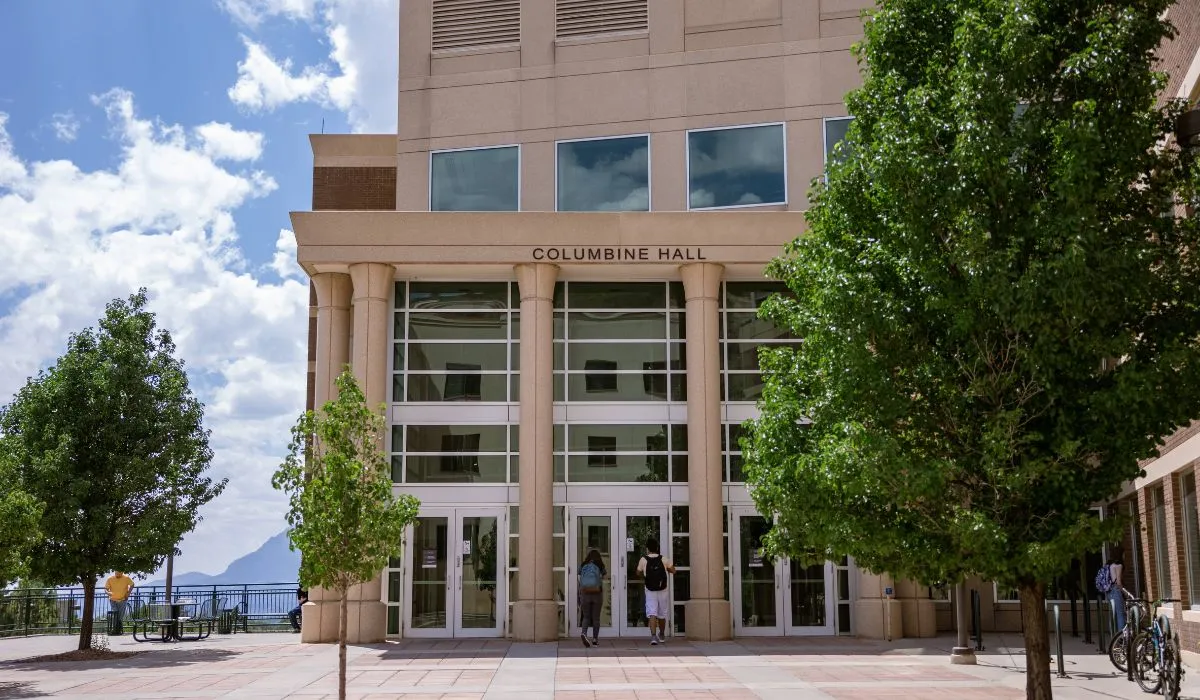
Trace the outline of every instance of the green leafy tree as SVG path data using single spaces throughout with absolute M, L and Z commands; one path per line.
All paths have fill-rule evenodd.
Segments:
M 70 336 L 67 351 L 54 365 L 26 383 L 0 415 L 4 449 L 24 487 L 44 508 L 39 521 L 41 536 L 32 552 L 30 575 L 48 585 L 82 585 L 85 593 L 79 648 L 90 648 L 97 576 L 112 570 L 147 574 L 156 571 L 183 536 L 200 522 L 199 508 L 220 494 L 226 483 L 204 476 L 212 457 L 203 423 L 203 406 L 192 394 L 182 362 L 174 357 L 175 347 L 167 330 L 157 328 L 144 288 L 128 299 L 111 301 L 97 329 L 88 328 Z
M 293 427 L 290 453 L 273 477 L 273 486 L 289 494 L 288 524 L 291 547 L 301 552 L 300 578 L 302 587 L 321 587 L 336 591 L 340 598 L 339 631 L 339 698 L 345 698 L 346 647 L 348 610 L 347 593 L 351 586 L 372 580 L 386 567 L 389 557 L 398 554 L 405 528 L 415 520 L 420 502 L 409 494 L 393 496 L 388 459 L 381 448 L 385 422 L 380 412 L 370 409 L 349 368 L 336 379 L 338 398 L 325 404 L 319 412 L 305 412 Z
M 761 415 L 743 441 L 747 478 L 760 511 L 780 515 L 769 542 L 778 551 L 804 557 L 851 555 L 865 568 L 939 584 L 978 574 L 1017 588 L 1024 618 L 1028 698 L 1051 697 L 1044 583 L 1067 569 L 1070 560 L 1114 534 L 1087 513 L 1140 473 L 1138 460 L 1155 454 L 1157 439 L 1200 414 L 1200 239 L 1196 220 L 1172 215 L 1171 201 L 1196 202 L 1197 167 L 1169 138 L 1181 106 L 1155 106 L 1165 77 L 1153 71 L 1153 51 L 1174 31 L 1162 17 L 1170 2 L 1034 0 L 1017 4 L 992 0 L 883 0 L 865 23 L 865 40 L 855 49 L 865 74 L 863 86 L 846 97 L 853 120 L 845 144 L 814 191 L 807 232 L 770 265 L 768 274 L 787 283 L 794 296 L 775 296 L 762 309 L 763 316 L 803 337 L 802 345 L 762 352 L 765 386 Z
M 6 588 L 9 583 L 27 576 L 29 569 L 29 555 L 41 535 L 37 526 L 45 506 L 22 488 L 18 472 L 14 467 L 12 458 L 5 450 L 4 442 L 0 439 L 0 589 Z

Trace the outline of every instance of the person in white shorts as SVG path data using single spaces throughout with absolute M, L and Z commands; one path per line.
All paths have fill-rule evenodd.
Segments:
M 649 537 L 646 542 L 647 553 L 639 561 L 637 571 L 645 583 L 645 614 L 648 619 L 652 646 L 664 642 L 665 630 L 670 608 L 669 575 L 676 571 L 672 562 L 663 558 L 657 540 Z

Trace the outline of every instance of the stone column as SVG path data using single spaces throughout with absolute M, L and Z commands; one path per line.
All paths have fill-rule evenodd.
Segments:
M 349 361 L 350 314 L 352 287 L 350 275 L 341 273 L 318 273 L 312 277 L 317 296 L 317 307 L 315 389 L 314 408 L 319 410 L 326 402 L 336 397 L 335 381 Z
M 887 574 L 877 574 L 858 568 L 857 596 L 853 605 L 855 634 L 863 638 L 892 640 L 902 638 L 905 631 L 902 603 L 894 597 L 896 585 L 893 575 Z M 893 589 L 893 598 L 888 598 L 885 591 L 889 587 Z
M 702 641 L 728 640 L 732 635 L 730 604 L 724 598 L 724 546 L 722 514 L 722 463 L 720 445 L 721 418 L 719 360 L 719 292 L 723 265 L 709 263 L 695 263 L 680 266 L 685 296 L 687 342 L 685 347 L 687 370 L 688 451 L 691 583 L 691 598 L 685 605 L 687 638 Z
M 335 380 L 349 361 L 350 314 L 352 287 L 350 275 L 342 273 L 318 273 L 312 277 L 317 299 L 314 410 L 320 410 L 327 401 L 337 398 Z M 304 606 L 302 626 L 302 641 L 309 643 L 336 641 L 338 630 L 338 602 L 335 594 L 324 589 L 315 588 L 309 591 L 309 603 Z
M 351 363 L 355 377 L 364 394 L 367 405 L 375 409 L 388 401 L 388 378 L 387 367 L 391 338 L 391 301 L 395 278 L 394 268 L 390 265 L 378 263 L 358 263 L 349 266 L 353 300 L 353 341 Z M 386 606 L 382 601 L 381 574 L 367 583 L 354 586 L 347 592 L 348 602 L 347 641 L 351 643 L 375 643 L 384 641 L 386 633 Z M 337 612 L 330 616 L 336 622 Z
M 513 637 L 520 642 L 545 642 L 558 640 L 558 606 L 554 598 L 552 569 L 553 517 L 553 293 L 559 267 L 549 264 L 523 264 L 515 266 L 520 296 L 520 426 L 519 479 L 520 483 L 518 587 L 513 614 Z

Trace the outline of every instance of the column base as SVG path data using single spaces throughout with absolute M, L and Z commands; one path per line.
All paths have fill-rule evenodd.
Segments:
M 855 601 L 854 620 L 856 635 L 863 638 L 891 640 L 899 639 L 905 636 L 905 629 L 903 615 L 903 606 L 901 601 L 893 599 L 869 598 Z
M 906 637 L 930 638 L 937 636 L 936 613 L 936 607 L 934 601 L 926 599 L 916 599 L 910 598 L 900 600 L 903 610 L 903 630 Z
M 976 665 L 977 661 L 974 651 L 971 647 L 953 647 L 950 657 L 950 662 L 955 665 Z
M 709 642 L 730 640 L 732 636 L 732 623 L 730 602 L 723 599 L 694 599 L 685 602 L 685 635 L 688 640 Z
M 513 640 L 521 642 L 553 642 L 559 640 L 559 614 L 560 606 L 553 600 L 516 601 L 513 606 Z
M 352 600 L 348 602 L 347 643 L 359 644 L 384 642 L 386 629 L 386 605 L 378 601 L 358 601 Z M 311 601 L 303 606 L 301 641 L 305 643 L 336 643 L 338 639 L 340 618 L 340 600 L 324 600 L 319 602 Z

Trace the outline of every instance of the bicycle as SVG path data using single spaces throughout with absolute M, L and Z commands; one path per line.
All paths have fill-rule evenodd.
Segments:
M 1170 620 L 1164 616 L 1158 616 L 1155 611 L 1164 603 L 1179 602 L 1178 599 L 1160 599 L 1151 604 L 1150 629 L 1139 632 L 1134 639 L 1135 680 L 1144 691 L 1150 693 L 1161 693 L 1170 700 L 1177 700 L 1179 693 L 1183 674 L 1180 656 L 1178 635 L 1171 629 Z
M 1108 654 L 1110 660 L 1117 669 L 1122 672 L 1128 672 L 1127 657 L 1130 639 L 1134 637 L 1138 631 L 1147 629 L 1149 624 L 1149 602 L 1133 597 L 1128 591 L 1122 590 L 1126 614 L 1125 624 L 1119 632 L 1115 633 L 1109 643 Z M 1134 628 L 1135 620 L 1134 612 L 1136 608 L 1138 612 L 1137 618 L 1140 630 Z

